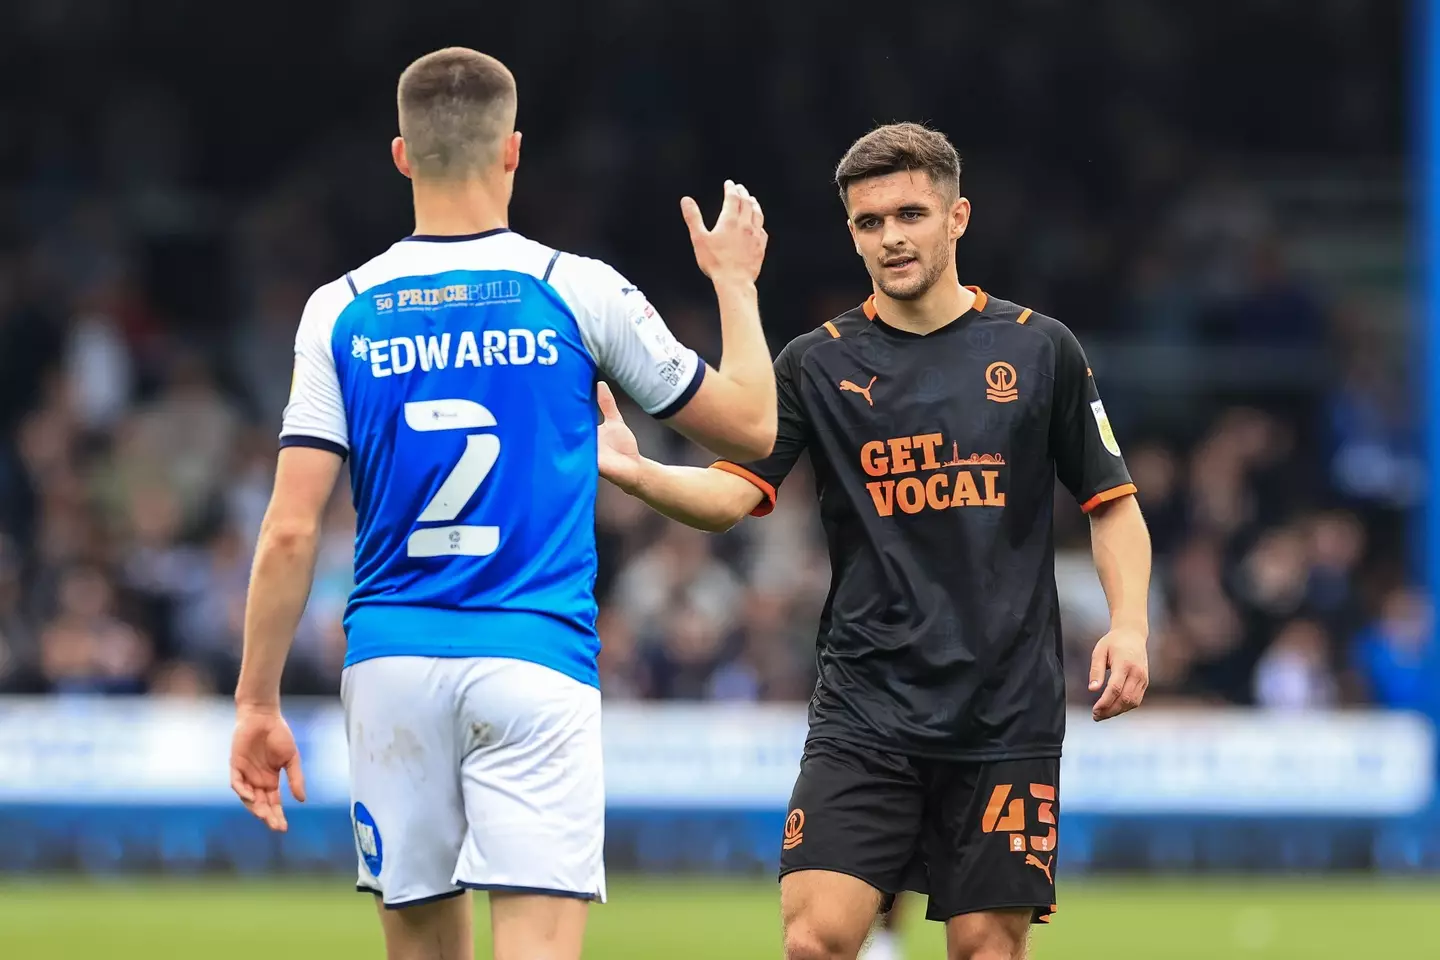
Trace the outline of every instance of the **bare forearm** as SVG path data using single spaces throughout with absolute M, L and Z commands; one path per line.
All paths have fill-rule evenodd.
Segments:
M 318 530 L 274 527 L 268 524 L 262 528 L 252 572 L 245 614 L 242 664 L 235 700 L 242 706 L 272 706 L 278 704 L 281 678 L 294 635 L 305 607 L 312 582 L 318 547 Z
M 757 293 L 754 282 L 721 280 L 714 284 L 721 319 L 722 355 L 718 374 L 739 389 L 737 399 L 759 419 L 775 408 L 775 386 L 772 361 L 761 323 Z
M 1137 501 L 1132 495 L 1098 507 L 1091 519 L 1093 554 L 1097 572 L 1109 605 L 1112 628 L 1129 627 L 1148 635 L 1148 603 L 1152 556 L 1150 538 Z
M 728 529 L 751 512 L 763 500 L 763 495 L 753 485 L 738 477 L 715 469 L 665 465 L 651 460 L 644 460 L 636 485 L 626 491 L 666 517 L 705 531 L 720 532 Z

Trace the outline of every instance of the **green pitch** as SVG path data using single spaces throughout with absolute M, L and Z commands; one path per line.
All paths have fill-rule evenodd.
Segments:
M 1353 960 L 1357 957 L 1440 956 L 1440 880 L 1130 880 L 1063 883 L 1056 923 L 1034 932 L 1033 960 L 1215 960 L 1220 957 L 1247 960 Z M 7 960 L 256 960 L 355 960 L 384 957 L 370 898 L 349 892 L 342 881 L 121 880 L 109 882 L 11 879 L 0 882 L 0 958 Z M 728 960 L 781 957 L 776 885 L 763 881 L 632 879 L 613 883 L 610 904 L 593 909 L 586 955 L 589 960 Z M 940 927 L 912 916 L 908 931 L 908 960 L 941 960 L 944 955 Z

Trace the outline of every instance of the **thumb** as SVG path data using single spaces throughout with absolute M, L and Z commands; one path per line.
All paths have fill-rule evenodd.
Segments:
M 595 387 L 595 399 L 600 403 L 600 412 L 604 415 L 606 423 L 611 423 L 617 420 L 624 424 L 625 418 L 620 415 L 620 407 L 615 401 L 615 394 L 610 392 L 610 384 L 602 380 Z
M 708 232 L 706 228 L 698 205 L 693 198 L 686 196 L 681 199 L 681 207 L 682 215 L 693 239 Z
M 298 751 L 284 767 L 291 791 L 296 800 L 302 803 L 306 801 L 306 793 L 304 777 Z
M 1102 640 L 1096 646 L 1093 652 L 1089 680 L 1089 690 L 1093 692 L 1100 689 L 1104 679 L 1108 657 L 1108 644 Z

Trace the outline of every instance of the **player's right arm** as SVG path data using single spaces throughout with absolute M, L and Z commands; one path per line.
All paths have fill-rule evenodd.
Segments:
M 599 403 L 604 419 L 599 429 L 598 461 L 601 476 L 663 515 L 692 527 L 709 532 L 723 532 L 758 508 L 765 499 L 765 494 L 751 482 L 719 469 L 666 465 L 641 456 L 633 434 L 625 423 L 608 386 L 602 382 L 599 386 Z
M 756 286 L 767 243 L 762 208 L 743 186 L 726 182 L 723 207 L 713 229 L 707 229 L 697 204 L 689 197 L 682 199 L 682 213 L 688 227 L 698 266 L 713 282 L 721 319 L 722 355 L 719 370 L 704 380 L 693 398 L 673 416 L 672 424 L 683 434 L 720 455 L 746 459 L 768 457 L 776 440 L 777 404 L 769 350 L 761 324 Z
M 773 510 L 778 487 L 808 444 L 808 425 L 796 391 L 798 351 L 793 343 L 775 360 L 773 376 L 777 395 L 777 431 L 772 451 L 767 456 L 741 464 L 722 460 L 707 468 L 665 465 L 643 457 L 606 384 L 600 384 L 599 401 L 604 419 L 598 431 L 598 455 L 600 475 L 667 517 L 708 532 L 723 532 L 748 515 L 762 516 Z
M 713 229 L 707 229 L 693 200 L 686 198 L 682 204 L 698 263 L 714 284 L 722 325 L 722 357 L 718 370 L 709 368 L 696 352 L 678 342 L 644 294 L 615 270 L 600 261 L 556 254 L 545 278 L 573 308 L 586 347 L 602 374 L 637 401 L 642 409 L 718 455 L 743 461 L 769 455 L 776 437 L 776 398 L 769 351 L 761 326 L 755 283 L 767 244 L 759 204 L 741 187 L 727 182 L 724 207 Z

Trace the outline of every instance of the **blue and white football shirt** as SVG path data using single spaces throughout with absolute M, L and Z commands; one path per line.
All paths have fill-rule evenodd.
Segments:
M 358 269 L 314 292 L 305 309 L 296 338 L 295 378 L 280 445 L 320 447 L 349 457 L 357 520 L 355 587 L 346 612 L 347 665 L 382 656 L 505 657 L 535 662 L 596 685 L 594 500 L 597 480 L 594 387 L 598 372 L 612 379 L 650 414 L 663 418 L 677 412 L 698 390 L 706 367 L 695 353 L 679 344 L 644 295 L 607 264 L 553 250 L 506 229 L 466 238 L 407 238 Z

